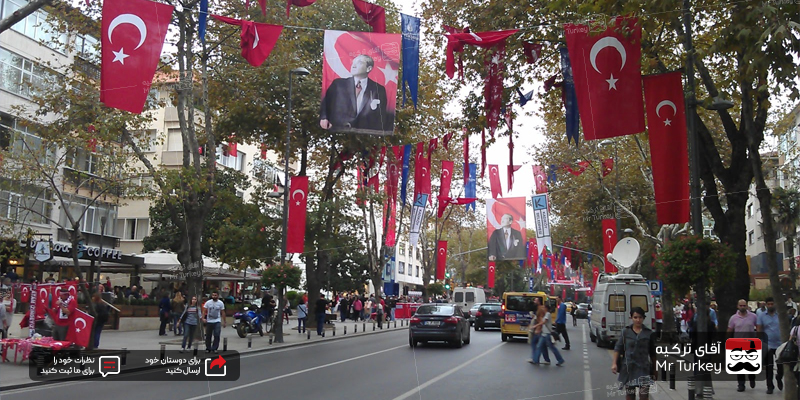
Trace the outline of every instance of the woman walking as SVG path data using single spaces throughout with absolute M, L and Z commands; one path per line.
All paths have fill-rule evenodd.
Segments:
M 172 315 L 173 331 L 175 336 L 182 335 L 183 333 L 183 325 L 180 321 L 180 318 L 183 312 L 185 305 L 185 300 L 183 296 L 180 291 L 177 291 L 171 303 L 171 311 Z
M 308 315 L 308 309 L 305 301 L 301 298 L 297 309 L 298 311 L 298 333 L 305 333 L 307 317 Z
M 538 362 L 540 355 L 544 350 L 549 349 L 554 354 L 557 361 L 557 366 L 562 366 L 565 361 L 556 347 L 553 343 L 551 336 L 552 337 L 553 330 L 551 320 L 551 308 L 549 304 L 544 304 L 545 312 L 540 318 L 540 320 L 537 326 L 541 327 L 541 334 L 534 355 L 533 364 L 538 366 L 539 362 Z
M 196 329 L 201 318 L 201 310 L 197 303 L 197 297 L 193 296 L 189 304 L 184 309 L 180 317 L 180 321 L 183 326 L 183 333 L 182 348 L 179 353 L 183 353 L 187 348 L 187 338 L 188 340 L 188 349 L 191 349 L 192 343 L 194 339 Z
M 102 299 L 100 293 L 95 292 L 92 297 L 93 302 L 95 307 L 96 313 L 93 330 L 94 348 L 99 348 L 99 345 L 101 333 L 104 326 L 107 322 L 109 318 L 109 308 Z
M 615 374 L 619 373 L 620 388 L 625 388 L 626 400 L 635 400 L 637 390 L 640 400 L 649 400 L 649 388 L 656 376 L 656 370 L 655 366 L 656 356 L 655 336 L 654 332 L 643 324 L 645 317 L 645 311 L 640 307 L 634 307 L 630 313 L 632 324 L 624 328 L 620 337 L 616 344 L 613 356 L 612 371 Z

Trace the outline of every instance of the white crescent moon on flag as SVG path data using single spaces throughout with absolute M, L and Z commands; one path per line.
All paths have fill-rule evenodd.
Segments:
M 75 327 L 78 328 L 78 321 L 83 322 L 83 327 L 81 327 L 78 329 L 82 329 L 86 328 L 87 325 L 85 319 L 84 319 L 81 317 L 75 319 Z
M 292 199 L 295 199 L 295 195 L 298 193 L 300 193 L 303 199 L 306 197 L 305 192 L 302 192 L 304 191 L 300 189 L 296 189 L 296 190 L 292 192 Z
M 496 217 L 493 212 L 487 212 L 487 219 L 490 224 L 495 228 L 493 229 L 499 229 L 501 228 L 501 224 L 497 221 Z M 492 210 L 492 208 L 496 200 L 492 198 L 493 199 L 487 199 L 486 202 L 487 206 L 487 210 Z
M 494 167 L 490 168 L 490 173 L 492 173 L 497 174 L 498 172 L 498 171 L 497 167 Z
M 427 173 L 428 172 L 428 168 L 426 167 L 422 167 L 422 169 L 423 175 Z
M 28 293 L 30 290 L 27 286 L 23 286 L 22 288 L 22 292 L 24 293 Z
M 622 63 L 620 67 L 620 71 L 623 69 L 626 63 L 626 52 L 624 47 L 621 42 L 617 39 L 613 37 L 604 37 L 596 42 L 593 46 L 590 52 L 590 60 L 591 64 L 596 72 L 600 73 L 600 72 L 596 65 L 596 58 L 599 52 L 603 49 L 607 47 L 612 47 L 616 49 L 619 53 L 621 55 Z
M 488 268 L 489 272 L 494 272 L 495 268 L 495 266 L 491 266 L 491 264 Z
M 450 175 L 450 171 L 446 169 L 445 168 L 442 172 L 442 177 L 445 178 L 449 177 Z
M 125 23 L 130 24 L 134 26 L 139 30 L 140 38 L 138 45 L 133 49 L 135 50 L 139 48 L 144 42 L 146 38 L 147 34 L 147 29 L 146 25 L 142 19 L 138 16 L 133 14 L 120 14 L 112 20 L 109 26 L 107 35 L 108 37 L 109 43 L 113 43 L 112 36 L 113 31 L 117 26 Z
M 536 176 L 537 181 L 541 182 L 545 180 L 543 175 L 539 175 L 541 174 L 537 175 Z
M 605 230 L 605 232 L 608 237 L 611 237 L 613 235 L 614 231 L 613 229 L 609 228 Z
M 324 38 L 324 49 L 328 50 L 329 49 L 335 53 L 330 55 L 326 50 L 324 53 L 325 60 L 334 73 L 340 77 L 350 77 L 350 72 L 349 68 L 345 67 L 335 47 L 335 45 L 340 36 L 348 33 L 344 31 L 326 31 Z
M 255 36 L 254 42 L 252 48 L 253 49 L 255 49 L 258 45 L 259 41 L 260 41 L 258 33 L 258 30 L 256 26 L 254 26 Z
M 40 301 L 42 302 L 46 302 L 47 300 L 46 301 L 47 293 L 48 295 L 47 289 L 43 288 L 39 290 L 39 295 L 42 300 Z
M 439 254 L 444 254 L 445 249 L 444 248 L 440 248 L 439 250 Z
M 656 109 L 656 113 L 658 117 L 662 117 L 660 115 L 660 108 L 664 106 L 670 106 L 673 110 L 673 115 L 677 115 L 677 110 L 676 106 L 672 101 L 668 100 L 663 100 L 657 105 Z

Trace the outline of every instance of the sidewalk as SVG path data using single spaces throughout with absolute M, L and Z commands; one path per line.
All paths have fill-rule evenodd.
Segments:
M 409 320 L 398 320 L 395 328 L 395 322 L 384 323 L 384 330 L 378 329 L 376 324 L 373 332 L 373 322 L 337 322 L 333 325 L 326 325 L 325 337 L 317 336 L 315 329 L 307 330 L 307 334 L 297 334 L 297 317 L 290 317 L 290 322 L 283 324 L 283 335 L 284 343 L 270 343 L 270 335 L 266 334 L 262 337 L 257 334 L 252 334 L 245 338 L 240 338 L 230 324 L 221 330 L 219 350 L 223 351 L 227 338 L 227 350 L 233 350 L 243 353 L 269 351 L 282 348 L 293 347 L 323 341 L 337 340 L 385 332 L 407 329 Z M 165 345 L 167 350 L 176 350 L 180 348 L 182 336 L 175 336 L 171 333 L 167 336 L 159 336 L 157 330 L 120 332 L 111 330 L 102 332 L 100 343 L 100 349 L 107 350 L 122 349 L 133 350 L 159 350 L 161 345 Z M 0 363 L 0 389 L 5 390 L 40 384 L 29 379 L 28 365 L 27 361 L 21 364 L 10 362 Z M 27 329 L 24 335 L 16 322 L 16 327 L 10 329 L 11 338 L 27 337 Z M 205 346 L 202 340 L 198 345 L 198 355 L 204 352 Z M 248 349 L 248 340 L 252 338 L 251 347 Z M 357 327 L 357 333 L 353 332 Z
M 714 392 L 713 399 L 752 399 L 756 400 L 769 399 L 783 399 L 783 392 L 776 388 L 772 395 L 766 394 L 766 383 L 762 380 L 756 382 L 756 388 L 751 390 L 748 380 L 745 392 L 737 392 L 737 382 L 733 381 L 713 382 Z M 651 394 L 651 399 L 656 400 L 688 400 L 688 386 L 686 381 L 675 381 L 675 390 L 669 389 L 669 381 L 664 381 L 658 380 L 656 393 Z M 662 375 L 658 374 L 660 379 Z

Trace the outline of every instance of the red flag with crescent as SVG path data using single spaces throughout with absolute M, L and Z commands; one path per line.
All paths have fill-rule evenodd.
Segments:
M 488 264 L 488 268 L 487 285 L 490 289 L 495 287 L 495 276 L 496 262 L 494 261 L 489 261 Z
M 690 211 L 689 170 L 687 144 L 687 133 L 683 92 L 680 71 L 666 74 L 643 77 L 649 126 L 650 146 L 657 218 L 658 224 L 681 224 L 689 221 Z
M 441 280 L 445 279 L 445 275 L 447 254 L 447 250 L 448 242 L 443 240 L 439 240 L 437 244 L 437 253 L 436 276 L 436 280 Z
M 28 303 L 30 300 L 30 294 L 31 286 L 28 284 L 23 284 L 21 287 L 20 301 L 24 303 Z
M 419 142 L 417 146 L 417 150 L 415 162 L 415 173 L 416 177 L 415 188 L 415 199 L 417 194 L 428 194 L 429 203 L 432 204 L 431 188 L 430 165 L 430 159 L 424 156 L 423 152 L 424 150 L 424 142 Z
M 591 26 L 571 24 L 565 24 L 565 36 L 572 70 L 580 117 L 586 140 L 594 140 L 639 133 L 645 131 L 644 108 L 642 93 L 641 60 L 641 26 L 636 18 L 619 17 L 612 20 L 606 30 L 600 34 L 590 33 Z
M 533 237 L 529 239 L 527 258 L 527 262 L 529 266 L 535 270 L 535 263 L 538 258 L 538 243 L 536 237 Z
M 603 247 L 604 249 L 603 258 L 605 265 L 605 273 L 617 273 L 617 268 L 612 263 L 608 261 L 607 256 L 608 253 L 612 253 L 617 242 L 617 223 L 616 219 L 602 219 L 603 241 Z
M 92 330 L 94 318 L 90 315 L 79 309 L 75 309 L 75 314 L 67 332 L 66 340 L 74 343 L 82 347 L 88 347 Z
M 441 195 L 438 199 L 439 204 L 438 202 L 437 218 L 442 218 L 443 215 L 448 205 L 460 205 L 469 204 L 475 202 L 478 198 L 459 198 L 441 197 Z
M 539 165 L 532 166 L 535 183 L 535 189 L 537 194 L 542 194 L 547 193 L 547 177 L 543 166 Z
M 222 22 L 232 25 L 241 26 L 240 40 L 241 54 L 250 65 L 257 67 L 263 64 L 270 54 L 277 42 L 283 30 L 283 26 L 260 23 L 215 15 L 211 16 Z M 233 151 L 231 155 L 236 155 Z
M 449 143 L 453 136 L 454 136 L 454 132 L 450 132 L 446 134 L 445 134 L 442 139 L 444 148 L 449 151 Z
M 287 253 L 304 253 L 304 248 L 306 221 L 306 211 L 308 192 L 308 176 L 295 176 L 290 179 L 289 206 L 288 210 L 287 249 Z
M 490 175 L 489 174 L 490 185 L 492 196 L 495 200 L 498 196 L 502 198 L 502 189 L 499 174 L 499 170 L 498 165 L 489 165 L 489 169 Z
M 52 284 L 42 284 L 37 286 L 36 303 L 36 319 L 44 318 L 47 313 L 47 310 L 50 306 L 50 300 L 51 290 L 56 286 Z
M 71 296 L 77 299 L 77 295 L 78 289 L 77 282 L 73 281 L 67 283 L 67 287 L 69 291 L 70 296 Z
M 141 113 L 146 102 L 161 53 L 174 8 L 174 6 L 146 0 L 105 0 L 102 11 L 101 47 L 101 84 L 100 101 L 107 106 L 137 114 Z
M 454 166 L 454 161 L 442 161 L 441 175 L 440 180 L 440 187 L 439 198 L 446 197 L 450 197 L 452 174 Z
M 592 267 L 592 277 L 593 275 L 592 283 L 591 287 L 593 288 L 596 287 L 597 281 L 599 277 L 600 272 L 598 267 Z
M 380 6 L 360 0 L 352 0 L 354 6 L 357 13 L 362 19 L 366 23 L 372 27 L 374 33 L 386 33 L 385 13 L 385 9 Z
M 386 206 L 389 216 L 388 216 L 385 241 L 386 246 L 394 247 L 396 243 L 396 218 L 397 194 L 400 176 L 402 169 L 404 149 L 402 145 L 392 146 L 392 151 L 393 159 L 387 163 L 387 170 L 386 191 L 387 193 Z
M 611 173 L 613 169 L 614 162 L 613 158 L 608 158 L 602 161 L 602 176 L 604 177 Z

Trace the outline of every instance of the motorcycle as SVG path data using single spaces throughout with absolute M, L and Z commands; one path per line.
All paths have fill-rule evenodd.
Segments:
M 262 327 L 263 315 L 252 310 L 247 307 L 245 307 L 243 312 L 238 312 L 233 315 L 234 321 L 232 326 L 236 331 L 240 338 L 245 338 L 248 333 L 253 333 L 258 332 L 260 336 L 264 336 L 264 332 Z

